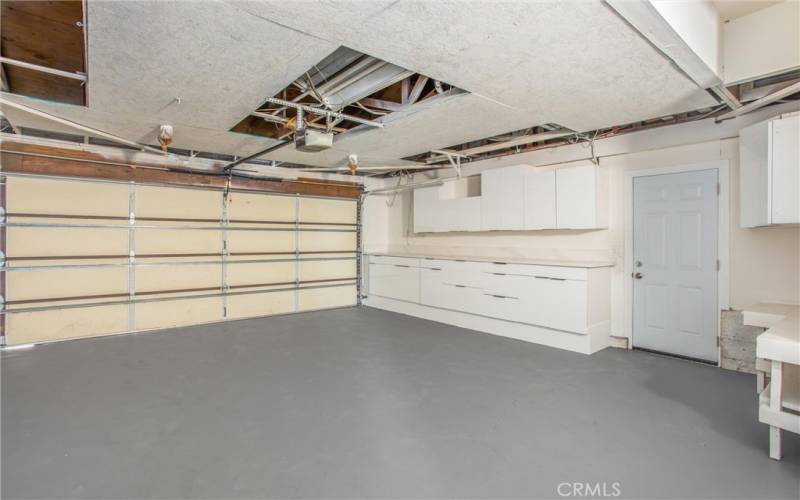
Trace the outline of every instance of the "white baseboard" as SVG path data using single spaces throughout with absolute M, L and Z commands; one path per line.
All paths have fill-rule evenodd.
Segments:
M 520 323 L 513 322 L 466 313 L 436 308 L 414 303 L 371 295 L 363 301 L 363 305 L 377 308 L 465 328 L 562 349 L 584 354 L 591 354 L 609 346 L 609 337 L 607 331 L 601 333 L 599 328 L 593 328 L 594 332 L 587 335 L 573 333 Z

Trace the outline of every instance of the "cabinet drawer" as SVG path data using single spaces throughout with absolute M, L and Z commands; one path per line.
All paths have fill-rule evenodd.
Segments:
M 420 266 L 433 271 L 438 272 L 442 282 L 480 288 L 482 287 L 480 266 L 475 262 L 465 261 L 434 259 L 421 259 Z
M 396 265 L 414 267 L 419 267 L 420 258 L 401 257 L 377 255 L 371 255 L 369 258 L 369 262 L 372 264 L 379 264 Z
M 551 278 L 586 281 L 587 279 L 587 269 L 583 268 L 520 264 L 496 262 L 489 262 L 485 263 L 480 263 L 480 270 L 484 272 L 503 274 L 529 276 L 541 276 Z
M 475 314 L 486 314 L 481 310 L 482 300 L 481 302 L 483 292 L 479 289 L 462 285 L 457 285 L 446 283 L 442 283 L 442 296 L 440 299 L 444 304 L 444 308 Z
M 523 299 L 516 297 L 499 293 L 491 293 L 482 291 L 480 300 L 481 306 L 475 312 L 482 315 L 499 319 L 518 322 L 530 323 L 528 316 L 527 305 Z
M 371 263 L 369 271 L 369 293 L 380 296 L 400 300 L 412 302 L 419 302 L 420 298 L 420 284 L 419 269 L 403 264 L 385 264 Z

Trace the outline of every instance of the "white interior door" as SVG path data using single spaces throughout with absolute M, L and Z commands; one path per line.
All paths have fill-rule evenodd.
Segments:
M 711 169 L 634 178 L 633 197 L 633 345 L 642 348 L 716 362 L 718 357 L 717 338 L 718 311 L 717 286 L 718 204 L 718 170 Z

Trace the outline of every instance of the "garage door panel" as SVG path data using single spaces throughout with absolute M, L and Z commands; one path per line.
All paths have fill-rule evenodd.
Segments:
M 355 250 L 357 245 L 357 237 L 355 232 L 300 232 L 299 237 L 299 248 L 301 252 L 321 252 Z
M 295 291 L 281 291 L 264 293 L 236 295 L 228 297 L 228 317 L 234 319 L 288 313 L 293 312 L 295 303 L 294 297 Z
M 34 312 L 14 313 L 6 315 L 6 341 L 8 345 L 14 345 L 98 336 L 124 332 L 128 330 L 128 305 L 114 305 L 59 309 Z
M 222 193 L 218 191 L 194 189 L 147 186 L 136 186 L 135 211 L 136 217 L 161 218 L 210 219 L 221 220 L 222 212 Z
M 6 278 L 6 301 L 24 301 L 48 298 L 62 298 L 78 296 L 110 294 L 128 294 L 128 271 L 127 267 L 107 268 L 48 269 L 44 270 L 8 272 Z
M 298 292 L 298 310 L 303 311 L 356 305 L 357 301 L 356 285 L 349 285 L 347 286 L 341 286 L 300 290 Z
M 162 265 L 147 267 L 139 267 L 135 269 L 135 285 L 137 293 L 171 290 L 214 287 L 218 288 L 222 287 L 222 272 L 220 264 L 180 264 L 178 265 Z
M 226 232 L 229 253 L 254 252 L 280 252 L 293 253 L 295 249 L 295 233 L 291 231 L 241 231 L 234 230 Z
M 51 214 L 56 215 L 93 215 L 127 217 L 129 209 L 129 186 L 120 184 L 21 177 L 7 177 L 7 212 L 13 213 Z
M 355 224 L 357 217 L 357 203 L 351 200 L 347 200 L 316 198 L 300 198 L 299 205 L 299 220 L 302 222 L 317 222 L 347 224 Z
M 135 309 L 135 330 L 145 329 L 168 328 L 217 321 L 223 320 L 222 311 L 223 302 L 221 297 L 210 297 L 206 298 L 179 299 L 154 302 L 137 303 Z
M 7 227 L 7 255 L 11 257 L 50 256 L 85 256 L 108 255 L 128 255 L 128 231 L 124 229 L 49 228 L 39 227 Z
M 259 263 L 241 263 L 229 262 L 226 269 L 228 285 L 233 286 L 252 284 L 275 283 L 280 283 L 293 282 L 295 279 L 295 262 Z
M 327 260 L 300 262 L 299 269 L 300 281 L 326 280 L 329 279 L 355 279 L 357 275 L 357 270 L 356 259 L 350 260 Z
M 212 230 L 174 230 L 152 229 L 137 229 L 135 236 L 135 248 L 137 254 L 176 254 L 199 253 L 221 253 L 222 247 L 222 242 L 220 231 Z
M 228 210 L 228 220 L 240 220 L 277 221 L 293 222 L 295 218 L 295 209 L 296 201 L 295 197 L 289 196 L 277 196 L 235 192 L 230 195 Z

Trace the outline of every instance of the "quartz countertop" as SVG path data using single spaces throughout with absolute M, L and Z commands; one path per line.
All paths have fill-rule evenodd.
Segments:
M 614 267 L 615 263 L 610 261 L 593 261 L 571 260 L 513 257 L 461 256 L 463 255 L 450 255 L 427 253 L 399 252 L 365 252 L 365 255 L 402 257 L 411 258 L 469 261 L 474 262 L 501 262 L 511 264 L 518 264 L 586 268 Z
M 743 312 L 745 319 L 744 324 L 756 326 L 765 326 L 769 328 L 757 337 L 757 358 L 780 361 L 791 364 L 800 365 L 800 306 L 765 303 L 761 303 L 747 308 Z

